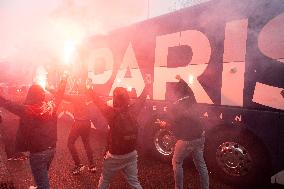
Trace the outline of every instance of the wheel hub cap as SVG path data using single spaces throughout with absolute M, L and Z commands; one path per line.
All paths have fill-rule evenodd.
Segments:
M 252 160 L 250 155 L 246 149 L 242 146 L 237 143 L 233 142 L 226 142 L 222 144 L 221 144 L 217 150 L 216 155 L 216 159 L 218 164 L 222 169 L 223 171 L 232 176 L 242 176 L 246 175 L 250 171 L 252 164 Z
M 176 140 L 170 131 L 164 130 L 159 130 L 156 134 L 154 139 L 154 143 L 156 148 L 158 152 L 164 155 L 171 155 L 173 153 L 174 147 Z

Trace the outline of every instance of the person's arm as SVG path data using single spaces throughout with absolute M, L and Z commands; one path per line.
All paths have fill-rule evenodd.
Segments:
M 62 99 L 63 100 L 70 102 L 73 102 L 75 99 L 77 95 L 67 94 L 63 94 Z M 50 93 L 54 95 L 58 94 L 57 93 L 57 92 L 54 88 L 48 87 L 46 87 L 46 90 Z M 60 84 L 59 87 L 60 89 Z M 62 80 L 61 82 L 63 82 Z
M 176 78 L 179 82 L 178 83 L 179 88 L 184 90 L 182 91 L 183 95 L 188 96 L 190 102 L 194 104 L 197 103 L 195 96 L 193 91 L 186 81 L 182 79 L 180 75 L 176 75 L 175 79 Z
M 64 94 L 62 98 L 64 101 L 73 102 L 77 100 L 75 99 L 79 96 L 78 95 L 66 94 L 65 94 Z
M 168 107 L 167 114 L 165 115 L 161 118 L 156 120 L 156 122 L 161 129 L 167 129 L 172 131 L 176 130 L 174 129 L 179 125 L 175 123 L 179 119 L 175 116 L 177 116 L 177 109 L 175 109 L 175 105 L 173 104 L 169 104 Z
M 182 79 L 180 75 L 176 75 L 176 77 L 175 77 L 179 82 L 180 85 L 184 87 L 188 87 L 188 84 Z
M 175 125 L 172 121 L 168 120 L 167 121 L 158 119 L 154 122 L 157 124 L 160 129 L 166 129 L 172 131 L 174 130 L 174 125 Z
M 27 109 L 24 105 L 13 102 L 4 98 L 5 97 L 0 96 L 0 107 L 2 107 L 6 109 L 12 113 L 13 113 L 21 117 L 26 115 L 27 113 Z
M 57 109 L 63 98 L 67 82 L 67 77 L 65 78 L 63 78 L 60 83 L 57 91 L 54 95 L 55 113 Z
M 176 75 L 176 77 L 175 78 L 179 81 L 180 85 L 185 86 L 189 87 L 188 86 L 188 84 L 182 79 L 180 75 Z
M 148 84 L 147 83 L 139 97 L 135 100 L 134 105 L 133 103 L 130 107 L 131 111 L 132 111 L 136 114 L 140 114 L 139 113 L 143 107 L 145 103 L 147 96 L 149 93 L 150 85 Z
M 105 117 L 109 120 L 113 117 L 113 108 L 107 105 L 106 102 L 105 102 L 98 96 L 94 90 L 90 89 L 89 88 L 88 93 L 91 98 L 93 102 L 102 113 L 104 116 Z
M 138 98 L 132 106 L 130 107 L 133 112 L 138 115 L 143 107 L 145 103 L 148 93 L 149 95 L 150 88 L 152 81 L 151 76 L 150 74 L 146 74 L 145 82 L 145 86 L 142 92 Z

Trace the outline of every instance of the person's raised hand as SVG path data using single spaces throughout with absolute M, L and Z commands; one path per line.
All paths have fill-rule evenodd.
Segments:
M 176 75 L 176 77 L 175 78 L 180 81 L 182 79 L 180 75 Z
M 158 119 L 154 122 L 159 126 L 159 127 L 163 129 L 164 128 L 166 127 L 167 123 L 168 122 Z
M 152 79 L 150 74 L 146 74 L 145 81 L 147 85 L 151 84 L 152 83 Z
M 66 81 L 67 80 L 69 76 L 69 72 L 68 71 L 64 71 L 62 75 L 61 79 Z

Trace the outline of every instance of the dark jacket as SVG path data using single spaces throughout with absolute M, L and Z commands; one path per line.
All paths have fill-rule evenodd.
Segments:
M 177 139 L 188 141 L 190 141 L 201 137 L 203 132 L 203 126 L 200 120 L 199 115 L 196 110 L 196 105 L 186 106 L 188 107 L 182 107 L 181 103 L 185 103 L 183 102 L 178 102 L 178 104 L 174 104 L 170 109 L 170 113 L 171 113 L 169 124 L 169 128 L 173 133 Z
M 90 100 L 87 95 L 83 94 L 68 94 L 70 95 L 65 94 L 63 98 L 63 99 L 72 103 L 73 107 L 73 109 L 74 119 L 77 120 L 83 121 L 84 120 L 91 120 L 88 104 L 88 99 L 90 102 Z
M 168 126 L 170 130 L 172 130 L 173 133 L 177 139 L 188 141 L 196 139 L 201 137 L 203 132 L 203 126 L 200 120 L 200 117 L 198 113 L 197 103 L 192 90 L 191 89 L 184 80 L 179 80 L 181 81 L 177 83 L 176 88 L 176 92 L 178 100 L 176 101 L 170 106 L 169 111 L 169 116 L 170 120 Z
M 44 93 L 38 89 L 36 95 L 28 92 L 27 97 L 25 104 L 20 104 L 7 100 L 0 96 L 0 105 L 9 111 L 19 116 L 20 118 L 20 123 L 16 138 L 16 149 L 21 152 L 28 151 L 32 153 L 40 152 L 45 150 L 49 148 L 53 148 L 56 146 L 57 136 L 57 118 L 56 111 L 64 93 L 66 82 L 62 81 L 59 89 L 53 100 L 49 101 L 44 101 Z
M 99 97 L 95 92 L 91 91 L 90 95 L 93 101 L 100 110 L 104 116 L 107 120 L 110 128 L 108 140 L 108 149 L 111 154 L 117 155 L 121 155 L 129 153 L 137 148 L 135 143 L 135 149 L 129 148 L 126 147 L 125 150 L 117 150 L 122 148 L 119 146 L 115 146 L 117 145 L 113 142 L 111 142 L 116 140 L 114 130 L 115 118 L 118 113 L 122 112 L 126 112 L 130 114 L 132 118 L 137 119 L 139 113 L 143 106 L 147 96 L 148 86 L 146 86 L 141 94 L 135 101 L 132 105 L 123 106 L 123 104 L 122 103 L 126 103 L 127 99 L 125 102 L 121 102 L 121 103 L 117 102 L 115 104 L 115 98 L 114 101 L 114 107 L 109 106 L 102 100 Z M 117 104 L 121 104 L 119 105 L 123 108 L 119 108 L 115 105 Z

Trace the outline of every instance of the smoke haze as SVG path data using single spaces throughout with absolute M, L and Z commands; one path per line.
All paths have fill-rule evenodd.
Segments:
M 147 1 L 140 1 L 126 0 L 121 2 L 113 0 L 106 1 L 98 0 L 93 1 L 89 0 L 61 0 L 51 0 L 47 1 L 41 0 L 27 0 L 23 1 L 19 0 L 0 0 L 0 63 L 10 64 L 9 67 L 10 70 L 18 70 L 20 65 L 31 67 L 42 64 L 49 64 L 62 61 L 64 57 L 63 51 L 65 43 L 74 43 L 78 44 L 85 38 L 91 35 L 105 33 L 110 30 L 139 20 L 145 19 L 147 15 Z M 3 72 L 6 69 L 2 67 Z

